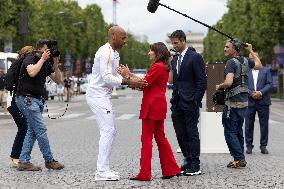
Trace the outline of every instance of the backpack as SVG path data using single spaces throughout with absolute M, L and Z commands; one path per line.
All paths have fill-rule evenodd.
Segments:
M 20 69 L 22 65 L 24 58 L 19 58 L 14 62 L 13 62 L 9 69 L 7 71 L 5 78 L 5 89 L 10 92 L 10 94 L 14 93 L 15 94 L 17 89 L 20 72 Z

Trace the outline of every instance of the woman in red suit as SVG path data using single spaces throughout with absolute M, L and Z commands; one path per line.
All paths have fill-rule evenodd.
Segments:
M 170 67 L 169 61 L 170 55 L 164 43 L 158 42 L 150 45 L 150 49 L 148 55 L 152 63 L 144 79 L 149 84 L 141 90 L 143 90 L 143 95 L 140 113 L 140 119 L 142 119 L 142 132 L 141 139 L 142 143 L 140 163 L 140 171 L 138 175 L 130 180 L 136 180 L 147 181 L 151 180 L 151 170 L 152 148 L 152 140 L 154 135 L 158 148 L 160 161 L 162 171 L 163 179 L 168 179 L 172 177 L 180 175 L 180 169 L 176 162 L 172 151 L 169 143 L 165 135 L 164 128 L 164 119 L 166 118 L 167 106 L 166 97 L 165 95 L 166 91 L 166 87 L 169 75 Z M 134 75 L 131 76 L 135 77 Z

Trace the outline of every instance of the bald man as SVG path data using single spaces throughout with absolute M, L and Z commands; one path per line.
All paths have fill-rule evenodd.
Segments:
M 116 132 L 115 117 L 112 106 L 111 100 L 110 100 L 113 88 L 122 84 L 127 84 L 133 86 L 140 87 L 145 85 L 145 81 L 140 79 L 134 78 L 130 78 L 124 79 L 118 74 L 116 70 L 119 66 L 119 62 L 120 58 L 117 50 L 121 49 L 125 44 L 126 36 L 126 32 L 120 26 L 114 26 L 109 29 L 108 34 L 108 42 L 104 45 L 99 48 L 95 55 L 92 71 L 90 83 L 86 92 L 86 99 L 88 104 L 94 115 L 100 131 L 99 150 L 95 180 L 113 180 L 115 181 L 120 179 L 119 173 L 114 171 L 110 169 L 109 163 L 109 159 L 111 152 L 112 146 L 115 138 Z

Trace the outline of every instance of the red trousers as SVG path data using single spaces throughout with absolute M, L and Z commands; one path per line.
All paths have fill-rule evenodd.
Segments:
M 156 141 L 158 147 L 160 162 L 162 170 L 162 175 L 165 176 L 171 176 L 180 173 L 180 169 L 178 165 L 177 164 L 172 151 L 169 143 L 166 137 L 165 138 L 164 127 L 164 120 L 158 120 L 142 119 L 142 133 L 141 138 L 142 146 L 141 150 L 140 167 L 140 171 L 138 175 L 137 174 L 136 179 L 141 180 L 151 180 L 151 171 L 152 149 L 152 144 L 153 134 Z

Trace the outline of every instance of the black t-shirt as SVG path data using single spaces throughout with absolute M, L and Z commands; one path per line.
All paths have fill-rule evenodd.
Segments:
M 20 72 L 18 90 L 18 95 L 30 95 L 35 97 L 39 97 L 43 96 L 44 92 L 46 77 L 50 75 L 54 72 L 52 69 L 52 65 L 47 61 L 45 62 L 36 76 L 32 77 L 29 76 L 27 72 L 27 66 L 31 64 L 36 64 L 39 60 L 40 59 L 36 54 L 32 53 L 32 54 L 27 55 L 23 61 Z
M 0 90 L 4 90 L 5 88 L 5 75 L 1 76 L 0 77 Z
M 233 73 L 235 77 L 236 76 L 240 75 L 241 69 L 240 71 L 240 66 L 237 66 L 237 65 L 233 59 L 231 59 L 226 62 L 225 72 L 224 70 L 225 78 L 228 73 Z M 247 102 L 248 100 L 248 93 L 240 93 L 230 98 L 231 101 L 238 102 Z M 234 76 L 234 79 L 232 85 L 228 90 L 229 90 L 232 88 L 241 84 L 241 78 L 240 76 L 237 80 Z M 250 70 L 251 69 L 254 68 L 255 64 L 255 62 L 247 58 L 248 62 L 248 66 Z M 244 57 L 236 57 L 242 64 L 244 61 Z M 245 81 L 245 85 L 247 85 L 247 78 Z

